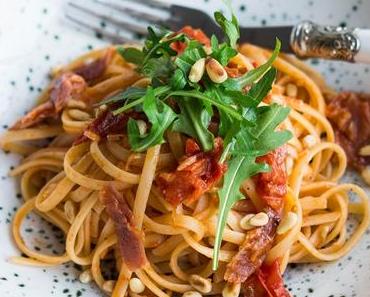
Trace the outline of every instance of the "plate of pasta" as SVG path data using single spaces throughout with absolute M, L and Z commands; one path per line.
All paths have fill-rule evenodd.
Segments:
M 288 2 L 279 7 L 265 1 L 233 1 L 234 14 L 220 12 L 223 3 L 205 2 L 199 6 L 216 12 L 216 20 L 225 33 L 223 39 L 207 35 L 190 25 L 177 32 L 152 27 L 144 43 L 116 45 L 86 35 L 58 21 L 58 8 L 64 3 L 41 1 L 33 6 L 24 1 L 11 4 L 12 18 L 21 13 L 31 24 L 34 16 L 43 15 L 44 21 L 38 21 L 23 42 L 31 44 L 26 53 L 4 49 L 0 67 L 4 75 L 0 80 L 5 100 L 0 107 L 2 129 L 0 139 L 1 180 L 0 219 L 1 234 L 0 261 L 0 293 L 11 297 L 26 296 L 131 296 L 186 297 L 219 296 L 227 297 L 352 296 L 366 297 L 370 289 L 369 275 L 370 237 L 369 233 L 370 135 L 370 97 L 363 92 L 370 92 L 365 82 L 370 79 L 369 66 L 316 61 L 304 62 L 280 52 L 281 42 L 276 38 L 274 49 L 269 50 L 250 44 L 238 44 L 238 18 L 243 24 L 278 23 L 312 17 L 319 7 L 314 1 Z M 354 21 L 365 27 L 370 4 L 359 1 L 340 1 L 323 16 L 323 8 L 316 19 L 332 18 L 332 22 Z M 9 41 L 13 38 L 5 34 L 0 37 Z M 263 10 L 270 6 L 268 16 Z M 27 73 L 24 81 L 21 70 Z

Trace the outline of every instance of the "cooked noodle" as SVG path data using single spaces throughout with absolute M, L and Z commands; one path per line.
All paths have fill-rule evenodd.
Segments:
M 184 153 L 183 137 L 170 131 L 166 136 L 167 143 L 155 146 L 142 153 L 134 153 L 125 146 L 126 136 L 110 137 L 104 142 L 89 141 L 73 146 L 72 142 L 76 136 L 82 133 L 95 116 L 93 104 L 110 95 L 131 85 L 146 86 L 148 81 L 139 77 L 131 65 L 126 62 L 115 52 L 102 78 L 87 88 L 83 95 L 84 101 L 70 101 L 61 114 L 60 121 L 53 124 L 8 131 L 0 139 L 2 149 L 26 156 L 20 165 L 11 171 L 11 175 L 21 176 L 21 188 L 24 202 L 15 215 L 12 225 L 13 236 L 18 247 L 26 256 L 12 258 L 15 263 L 37 266 L 57 265 L 71 261 L 90 270 L 95 283 L 104 290 L 109 280 L 103 278 L 101 263 L 106 257 L 114 255 L 119 277 L 115 282 L 112 297 L 125 296 L 132 273 L 117 253 L 117 239 L 114 226 L 99 198 L 99 191 L 108 184 L 113 184 L 123 194 L 132 210 L 136 227 L 145 233 L 145 248 L 148 264 L 134 273 L 155 296 L 170 297 L 174 292 L 181 293 L 191 291 L 190 276 L 195 274 L 212 281 L 212 290 L 204 295 L 219 295 L 225 285 L 223 277 L 226 263 L 230 261 L 245 237 L 245 232 L 238 223 L 245 213 L 236 208 L 230 213 L 221 248 L 219 270 L 214 272 L 211 264 L 218 208 L 217 197 L 214 190 L 206 193 L 197 202 L 174 208 L 165 201 L 152 181 L 158 172 L 170 170 Z M 294 59 L 279 57 L 274 64 L 278 71 L 278 79 L 265 102 L 277 102 L 292 108 L 289 116 L 282 125 L 293 133 L 293 137 L 287 144 L 288 156 L 286 162 L 288 174 L 288 189 L 283 217 L 289 212 L 294 212 L 298 218 L 296 224 L 287 232 L 277 236 L 266 258 L 268 264 L 279 258 L 282 273 L 289 263 L 311 263 L 337 260 L 349 252 L 359 240 L 369 224 L 369 213 L 368 198 L 364 190 L 354 184 L 343 184 L 339 182 L 346 169 L 346 156 L 342 148 L 334 142 L 333 128 L 325 116 L 325 104 L 323 92 L 330 92 L 318 75 L 311 78 L 313 71 L 296 63 Z M 43 254 L 27 247 L 20 233 L 22 222 L 30 212 L 35 212 L 62 230 L 65 235 L 65 252 L 59 256 Z M 251 45 L 243 45 L 238 49 L 249 60 L 261 65 L 269 56 L 270 52 Z M 65 67 L 54 71 L 54 76 L 73 69 L 85 61 L 103 57 L 107 50 L 101 50 L 88 53 Z M 349 235 L 346 230 L 346 224 L 351 213 L 360 219 L 357 228 Z M 255 202 L 256 192 L 249 186 L 254 183 L 250 180 L 244 183 L 243 188 L 246 198 Z M 44 149 L 35 144 L 35 140 L 44 140 L 52 137 L 53 141 Z M 44 92 L 38 102 L 46 102 L 48 93 Z M 349 193 L 354 193 L 358 201 L 354 202 Z M 130 296 L 139 296 L 131 291 Z

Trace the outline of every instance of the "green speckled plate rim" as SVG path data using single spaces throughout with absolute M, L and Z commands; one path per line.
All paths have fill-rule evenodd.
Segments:
M 1 96 L 0 113 L 0 133 L 6 129 L 11 123 L 33 105 L 37 96 L 47 83 L 50 68 L 67 62 L 82 53 L 105 45 L 106 41 L 97 38 L 66 23 L 63 17 L 64 1 L 28 0 L 8 1 L 0 0 L 0 92 Z M 0 296 L 16 297 L 61 296 L 104 296 L 92 285 L 83 285 L 77 279 L 81 268 L 70 263 L 52 268 L 36 268 L 14 265 L 7 260 L 12 256 L 20 254 L 15 248 L 10 235 L 10 222 L 14 213 L 21 202 L 18 183 L 7 176 L 9 169 L 17 164 L 19 157 L 0 152 Z M 325 24 L 359 26 L 370 26 L 370 1 L 360 0 L 287 0 L 283 1 L 265 0 L 232 1 L 235 11 L 242 25 L 274 25 L 293 24 L 305 18 Z M 286 283 L 293 296 L 338 297 L 370 297 L 370 234 L 369 230 L 357 247 L 348 255 L 336 262 L 316 265 L 291 265 L 285 276 Z M 370 92 L 370 67 L 366 65 L 355 65 L 328 61 L 312 60 L 309 63 L 323 74 L 331 86 L 337 89 L 345 89 Z M 62 236 L 57 230 L 34 216 L 30 216 L 24 226 L 24 233 L 27 237 L 27 242 L 36 249 L 46 250 L 52 254 L 60 252 Z M 220 0 L 190 1 L 186 4 L 209 12 L 224 7 Z M 360 179 L 350 172 L 345 179 L 361 185 Z M 34 240 L 41 237 L 43 244 Z

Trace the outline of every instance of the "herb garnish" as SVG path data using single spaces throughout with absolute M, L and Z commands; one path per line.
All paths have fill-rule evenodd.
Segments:
M 195 40 L 191 40 L 183 34 L 148 28 L 149 34 L 142 50 L 135 48 L 117 48 L 119 52 L 125 60 L 137 65 L 137 71 L 152 81 L 148 88 L 138 88 L 132 87 L 104 101 L 105 104 L 122 104 L 113 114 L 125 112 L 132 108 L 141 108 L 151 125 L 148 132 L 142 134 L 135 120 L 130 119 L 128 123 L 128 136 L 132 150 L 141 152 L 152 146 L 164 142 L 164 133 L 168 128 L 195 138 L 205 152 L 213 149 L 215 136 L 224 138 L 224 150 L 219 162 L 226 162 L 228 167 L 224 176 L 223 185 L 219 192 L 219 209 L 213 259 L 213 270 L 217 269 L 220 248 L 228 214 L 234 203 L 244 197 L 240 192 L 240 185 L 246 179 L 258 173 L 269 171 L 269 165 L 256 163 L 256 158 L 264 155 L 282 145 L 292 137 L 289 131 L 275 131 L 277 127 L 288 115 L 290 109 L 276 104 L 266 105 L 260 104 L 269 92 L 276 77 L 276 70 L 271 67 L 280 50 L 280 42 L 277 38 L 275 49 L 266 63 L 237 78 L 229 78 L 221 84 L 215 84 L 205 73 L 200 83 L 193 83 L 188 78 L 192 65 L 200 59 L 209 57 L 217 60 L 221 65 L 226 66 L 237 53 L 236 48 L 240 33 L 237 18 L 232 14 L 230 21 L 220 11 L 214 14 L 216 21 L 225 33 L 225 42 L 220 42 L 215 35 L 211 39 L 211 53 L 206 53 L 203 44 Z M 218 131 L 215 135 L 208 129 L 214 115 L 219 119 Z M 186 44 L 185 50 L 179 54 L 173 49 L 174 42 L 182 42 Z M 244 90 L 249 86 L 249 91 Z

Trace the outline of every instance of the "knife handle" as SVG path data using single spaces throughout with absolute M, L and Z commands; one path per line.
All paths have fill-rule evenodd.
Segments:
M 298 57 L 303 58 L 319 58 L 341 60 L 351 62 L 366 63 L 370 63 L 370 29 L 349 29 L 344 27 L 326 26 L 322 26 L 309 21 L 304 21 L 295 26 L 292 31 L 290 44 L 293 50 Z

